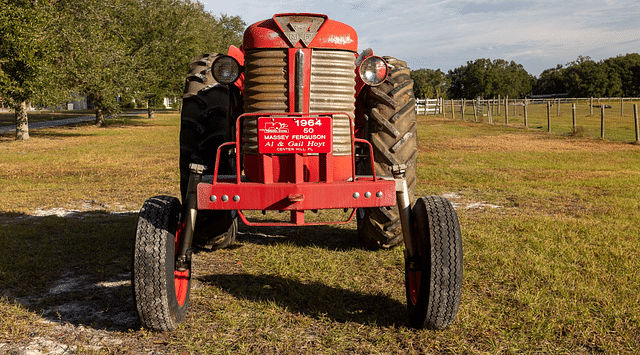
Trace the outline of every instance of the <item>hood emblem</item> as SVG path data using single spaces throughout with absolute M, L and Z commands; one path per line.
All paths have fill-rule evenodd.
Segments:
M 287 27 L 294 31 L 284 31 L 284 33 L 290 42 L 295 46 L 298 41 L 302 41 L 306 48 L 316 36 L 317 32 L 310 32 L 309 29 L 313 23 L 302 23 L 290 22 Z
M 275 19 L 283 33 L 294 48 L 300 40 L 306 48 L 307 48 L 316 36 L 320 27 L 324 22 L 325 19 L 321 17 L 305 16 L 283 16 L 275 16 Z

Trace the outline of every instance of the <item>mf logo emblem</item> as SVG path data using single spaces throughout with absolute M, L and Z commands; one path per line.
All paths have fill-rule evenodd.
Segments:
M 308 47 L 318 33 L 317 31 L 324 22 L 324 18 L 320 17 L 306 16 L 288 16 L 276 16 L 275 18 L 280 28 L 291 44 L 292 46 L 296 46 L 300 40 L 306 48 Z
M 294 45 L 299 41 L 302 41 L 305 46 L 308 46 L 315 36 L 316 36 L 317 32 L 310 32 L 308 31 L 312 24 L 311 22 L 301 23 L 292 23 L 294 22 L 288 24 L 288 26 L 293 32 L 289 31 L 285 31 L 285 34 L 291 43 Z

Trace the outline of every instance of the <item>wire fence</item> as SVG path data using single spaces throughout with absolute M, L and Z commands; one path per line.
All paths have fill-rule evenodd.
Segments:
M 500 98 L 485 100 L 438 100 L 439 106 L 431 110 L 430 114 L 453 119 L 516 126 L 520 125 L 533 129 L 539 129 L 558 134 L 602 139 L 640 144 L 640 130 L 638 122 L 638 106 L 640 98 L 564 98 L 542 99 L 519 99 Z M 419 114 L 423 112 L 419 109 L 420 101 L 416 109 Z

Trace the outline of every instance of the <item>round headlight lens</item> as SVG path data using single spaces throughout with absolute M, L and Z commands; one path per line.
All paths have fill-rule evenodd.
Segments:
M 365 59 L 361 64 L 359 70 L 360 75 L 362 79 L 367 85 L 374 86 L 381 84 L 386 79 L 389 70 L 386 62 L 381 58 L 376 56 L 372 56 Z
M 219 83 L 226 85 L 234 83 L 238 78 L 240 76 L 241 70 L 239 63 L 232 57 L 228 56 L 221 56 L 214 60 L 212 67 L 212 74 L 216 81 Z

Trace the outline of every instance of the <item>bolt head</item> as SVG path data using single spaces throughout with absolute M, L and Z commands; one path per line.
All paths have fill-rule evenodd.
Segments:
M 359 192 L 354 192 L 353 195 L 354 198 L 357 199 L 361 196 L 360 195 Z
M 238 202 L 240 200 L 240 196 L 238 195 L 236 195 L 233 197 L 233 201 Z
M 380 191 L 379 190 L 376 194 L 377 199 L 378 198 L 382 198 L 383 197 L 383 193 Z
M 226 195 L 223 195 L 221 198 L 223 202 L 227 202 L 229 199 L 230 198 Z
M 371 192 L 367 191 L 367 193 L 366 191 L 364 195 L 365 197 L 366 198 L 370 198 L 371 196 Z

